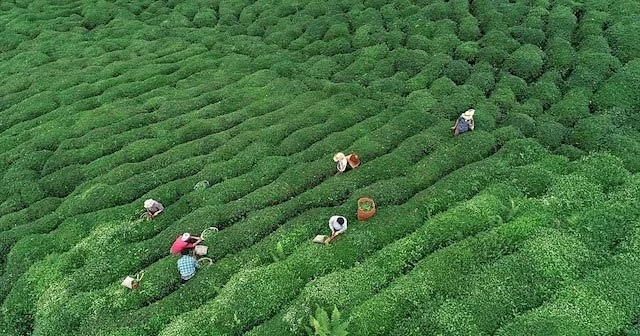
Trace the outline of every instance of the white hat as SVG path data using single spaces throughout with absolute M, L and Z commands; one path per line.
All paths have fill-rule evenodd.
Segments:
M 153 199 L 148 199 L 144 201 L 144 206 L 145 208 L 149 208 L 153 206 L 155 202 Z
M 466 120 L 468 120 L 472 119 L 475 112 L 475 109 L 469 109 L 463 113 L 462 114 L 461 116 Z
M 182 237 L 181 238 L 182 241 L 186 241 L 191 237 L 189 233 L 183 233 Z
M 343 160 L 345 157 L 344 153 L 340 152 L 339 152 L 335 154 L 333 158 L 334 162 L 337 162 Z

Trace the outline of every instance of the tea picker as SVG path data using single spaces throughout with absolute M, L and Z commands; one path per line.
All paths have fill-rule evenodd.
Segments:
M 194 249 L 203 239 L 200 237 L 195 237 L 191 236 L 189 232 L 186 232 L 176 238 L 172 245 L 170 249 L 170 253 L 175 254 L 181 254 L 185 250 L 189 251 Z
M 469 109 L 462 113 L 458 118 L 455 123 L 453 127 L 450 128 L 453 130 L 454 137 L 462 133 L 469 131 L 473 131 L 475 126 L 473 118 L 476 109 Z
M 164 211 L 164 206 L 159 202 L 153 199 L 148 199 L 144 201 L 144 208 L 146 212 L 145 214 L 147 219 L 152 219 Z
M 329 237 L 322 235 L 317 235 L 312 241 L 316 243 L 321 243 L 328 244 L 339 235 L 346 231 L 347 227 L 347 219 L 343 216 L 332 216 L 329 220 L 329 226 L 332 232 Z
M 130 289 L 137 289 L 144 275 L 144 271 L 140 271 L 134 277 L 130 276 L 127 276 L 121 283 L 121 285 Z
M 200 267 L 200 265 L 196 258 L 190 255 L 188 250 L 181 251 L 182 256 L 177 262 L 177 268 L 181 278 L 181 282 L 184 283 L 192 278 Z

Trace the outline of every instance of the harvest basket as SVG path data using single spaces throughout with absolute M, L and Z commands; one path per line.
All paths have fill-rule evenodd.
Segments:
M 375 203 L 372 198 L 366 197 L 360 197 L 357 202 L 358 205 L 357 210 L 357 219 L 361 221 L 367 220 L 372 217 L 376 214 L 376 208 Z

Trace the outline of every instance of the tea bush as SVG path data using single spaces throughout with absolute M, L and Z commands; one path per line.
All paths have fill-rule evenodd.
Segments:
M 469 76 L 471 70 L 471 66 L 464 60 L 454 60 L 448 64 L 444 71 L 444 75 L 459 85 L 464 84 Z
M 637 316 L 637 290 L 626 281 L 637 268 L 637 257 L 626 254 L 619 256 L 614 264 L 598 271 L 584 279 L 577 281 L 560 292 L 554 300 L 536 309 L 518 317 L 512 322 L 502 327 L 497 334 L 502 335 L 525 333 L 551 333 L 556 334 L 601 332 L 602 333 L 616 333 L 627 327 L 630 321 Z
M 478 272 L 485 264 L 489 264 L 501 256 L 510 254 L 520 249 L 524 241 L 534 235 L 537 228 L 544 225 L 544 216 L 530 214 L 487 232 L 467 239 L 437 251 L 428 257 L 420 261 L 411 271 L 383 290 L 354 308 L 349 318 L 350 326 L 349 331 L 355 335 L 385 335 L 398 326 L 398 321 L 404 316 L 410 315 L 410 310 L 420 306 L 426 306 L 436 300 L 438 293 L 449 293 L 453 294 L 463 289 L 459 283 L 465 280 L 467 274 Z M 460 262 L 450 262 L 456 259 Z
M 591 90 L 596 90 L 600 85 L 603 82 L 618 70 L 621 66 L 619 60 L 607 53 L 597 52 L 578 52 L 576 59 L 576 63 L 573 73 L 570 75 L 568 84 L 572 87 L 585 87 Z
M 537 306 L 550 296 L 551 292 L 561 286 L 563 282 L 578 278 L 588 265 L 593 254 L 576 239 L 553 232 L 544 232 L 540 235 L 527 242 L 521 251 L 506 257 L 489 266 L 486 271 L 471 281 L 461 297 L 447 300 L 434 312 L 432 328 L 422 329 L 444 332 L 452 332 L 461 334 L 492 333 L 503 323 L 507 322 L 511 316 Z M 461 323 L 458 316 L 465 316 Z
M 602 116 L 594 116 L 583 119 L 577 122 L 569 138 L 570 142 L 578 147 L 588 151 L 601 150 L 607 149 L 611 143 L 611 136 L 614 132 L 615 127 L 608 116 L 600 115 Z
M 545 61 L 544 57 L 545 55 L 543 51 L 537 46 L 530 44 L 524 44 L 512 53 L 507 59 L 505 65 L 514 75 L 524 78 L 526 80 L 531 81 L 539 76 L 542 70 L 542 67 Z
M 589 117 L 590 115 L 590 110 L 589 106 L 591 94 L 588 90 L 581 88 L 569 90 L 562 99 L 551 107 L 548 112 L 551 115 L 555 116 L 558 121 L 564 125 L 570 127 L 575 125 L 579 121 Z
M 614 187 L 622 184 L 630 177 L 630 173 L 624 168 L 623 161 L 619 158 L 609 153 L 603 152 L 594 152 L 580 159 L 572 164 L 573 172 L 599 182 L 605 190 L 609 190 Z
M 573 69 L 576 53 L 570 41 L 559 37 L 554 37 L 548 41 L 545 50 L 547 57 L 547 64 L 561 73 L 567 73 Z
M 557 82 L 559 75 L 557 72 L 547 72 L 540 77 L 539 80 L 532 84 L 531 89 L 531 93 L 530 97 L 536 99 L 541 102 L 544 109 L 547 109 L 553 104 L 562 98 L 562 93 L 558 87 Z
M 574 173 L 560 177 L 551 185 L 545 199 L 551 206 L 558 211 L 565 214 L 595 206 L 604 199 L 604 195 L 602 186 L 593 182 L 589 179 L 580 175 Z
M 561 124 L 557 122 L 551 121 L 543 122 L 538 124 L 540 125 L 535 129 L 533 136 L 543 145 L 550 149 L 554 149 L 558 147 L 564 143 L 566 139 L 570 132 L 568 128 Z
M 628 62 L 633 60 L 637 57 L 639 50 L 636 43 L 639 41 L 640 37 L 637 32 L 638 25 L 636 21 L 631 18 L 635 18 L 631 15 L 628 20 L 616 22 L 606 30 L 606 36 L 613 49 L 613 54 L 623 62 Z
M 636 60 L 632 60 L 607 80 L 596 92 L 593 98 L 594 104 L 599 110 L 615 107 L 621 108 L 627 111 L 632 111 L 639 101 L 635 85 L 635 78 L 639 77 L 640 63 Z
M 563 144 L 561 145 L 555 149 L 554 153 L 557 154 L 562 155 L 570 159 L 570 160 L 574 160 L 578 159 L 584 155 L 586 155 L 584 151 L 578 148 L 571 145 Z

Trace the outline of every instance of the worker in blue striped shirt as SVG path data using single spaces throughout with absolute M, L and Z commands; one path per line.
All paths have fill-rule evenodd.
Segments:
M 198 262 L 194 257 L 190 255 L 190 250 L 185 249 L 181 251 L 182 256 L 177 262 L 177 266 L 183 283 L 189 280 L 195 275 L 196 271 L 200 266 Z

